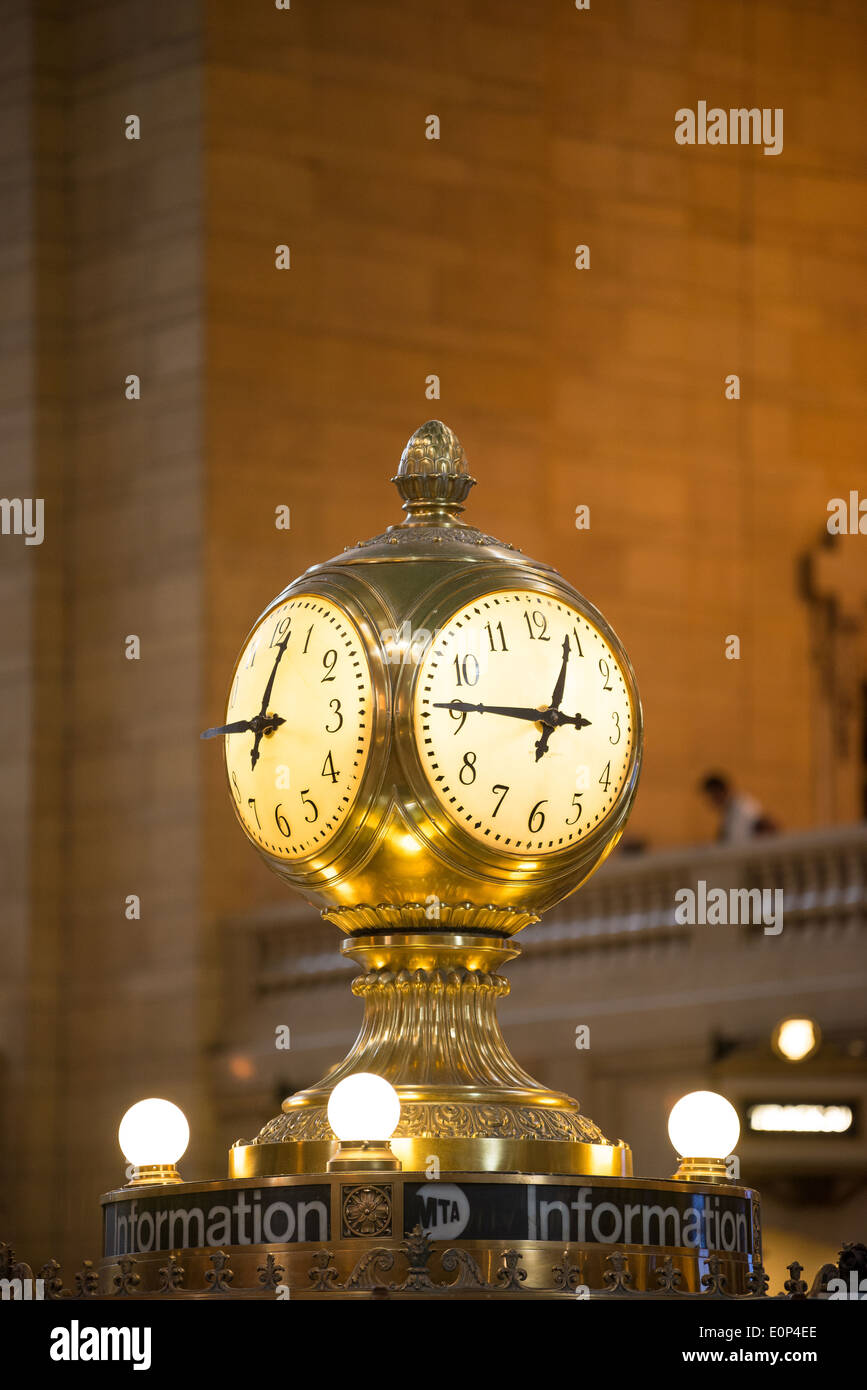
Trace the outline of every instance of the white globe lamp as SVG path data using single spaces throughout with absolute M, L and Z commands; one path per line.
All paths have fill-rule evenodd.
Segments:
M 132 1169 L 129 1185 L 160 1183 L 176 1183 L 182 1180 L 176 1165 L 188 1146 L 190 1134 L 189 1123 L 178 1105 L 164 1099 L 152 1097 L 138 1102 L 125 1112 L 118 1130 L 118 1142 Z
M 734 1151 L 740 1132 L 740 1121 L 734 1106 L 721 1094 L 703 1090 L 689 1093 L 679 1099 L 670 1112 L 668 1124 L 669 1137 L 680 1159 L 680 1165 L 675 1177 L 679 1179 L 703 1179 L 723 1182 L 727 1177 L 725 1159 Z
M 327 1108 L 328 1121 L 338 1141 L 338 1150 L 328 1163 L 328 1171 L 363 1171 L 375 1168 L 399 1169 L 401 1165 L 391 1150 L 389 1142 L 399 1122 L 401 1109 L 399 1097 L 393 1086 L 377 1074 L 361 1072 L 348 1076 L 338 1083 L 331 1092 Z

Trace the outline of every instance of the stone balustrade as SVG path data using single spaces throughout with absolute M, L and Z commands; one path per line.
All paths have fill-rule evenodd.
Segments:
M 702 930 L 677 921 L 678 894 L 703 882 L 707 890 L 781 891 L 786 932 L 808 928 L 828 932 L 858 928 L 867 917 L 867 825 L 853 825 L 793 834 L 760 837 L 742 845 L 695 846 L 636 854 L 618 852 L 577 892 L 518 938 L 525 957 L 576 952 L 605 945 L 610 947 Z M 311 984 L 350 978 L 356 967 L 340 958 L 338 937 L 303 904 L 289 903 L 228 925 L 242 928 L 249 939 L 250 968 L 257 993 L 303 989 Z M 762 932 L 761 923 L 749 929 Z

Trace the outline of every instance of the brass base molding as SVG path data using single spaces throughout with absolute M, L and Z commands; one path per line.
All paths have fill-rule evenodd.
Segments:
M 281 1114 L 268 1122 L 253 1141 L 233 1147 L 230 1163 L 233 1176 L 298 1170 L 299 1154 L 280 1156 L 279 1145 L 335 1142 L 326 1112 L 330 1094 L 336 1083 L 357 1072 L 375 1072 L 393 1084 L 401 1100 L 401 1119 L 394 1136 L 395 1151 L 402 1160 L 401 1145 L 413 1140 L 412 1156 L 422 1156 L 422 1168 L 435 1155 L 443 1165 L 444 1145 L 462 1167 L 501 1170 L 504 1162 L 517 1162 L 517 1146 L 531 1140 L 529 1168 L 571 1172 L 581 1171 L 621 1174 L 632 1170 L 628 1147 L 611 1143 L 571 1096 L 544 1088 L 519 1066 L 503 1038 L 496 1015 L 496 1002 L 510 991 L 509 981 L 496 970 L 519 950 L 504 936 L 404 931 L 349 937 L 341 949 L 365 969 L 351 986 L 366 1008 L 358 1039 L 345 1060 L 321 1082 L 284 1100 Z M 572 1154 L 554 1152 L 546 1164 L 531 1143 L 573 1148 Z M 498 1141 L 500 1150 L 486 1148 L 477 1141 Z
M 452 1175 L 459 1172 L 479 1174 L 520 1174 L 535 1170 L 552 1175 L 630 1178 L 633 1170 L 631 1150 L 625 1143 L 590 1143 L 532 1138 L 528 1139 L 423 1137 L 392 1139 L 390 1147 L 405 1172 L 431 1172 L 431 1159 L 439 1161 L 441 1175 Z M 239 1142 L 229 1151 L 228 1176 L 233 1180 L 321 1174 L 327 1171 L 329 1163 L 338 1153 L 338 1143 L 334 1139 L 262 1141 L 261 1137 L 250 1143 Z
M 711 1256 L 706 1262 L 684 1253 L 654 1252 L 640 1248 L 602 1253 L 575 1244 L 545 1249 L 540 1243 L 516 1241 L 504 1249 L 502 1242 L 448 1244 L 434 1241 L 418 1226 L 403 1239 L 373 1236 L 357 1240 L 350 1224 L 356 1213 L 366 1226 L 382 1220 L 384 1205 L 360 1196 L 346 1213 L 347 1239 L 331 1241 L 328 1249 L 300 1251 L 280 1245 L 233 1247 L 218 1251 L 168 1252 L 99 1261 L 94 1292 L 77 1298 L 191 1301 L 236 1300 L 349 1301 L 386 1298 L 397 1301 L 498 1299 L 564 1300 L 650 1299 L 742 1302 L 768 1298 L 769 1277 L 760 1262 Z M 797 1291 L 776 1298 L 826 1297 L 827 1280 L 837 1274 L 834 1266 L 823 1266 L 810 1290 L 806 1282 L 797 1280 Z
M 430 1141 L 429 1146 L 440 1139 L 534 1139 L 606 1145 L 607 1141 L 596 1125 L 576 1112 L 518 1103 L 513 1092 L 503 1104 L 463 1102 L 427 1103 L 408 1099 L 402 1087 L 397 1087 L 401 1098 L 401 1120 L 393 1138 L 420 1138 Z M 268 1144 L 296 1140 L 334 1140 L 325 1106 L 296 1106 L 268 1122 L 253 1143 Z
M 512 936 L 540 919 L 537 913 L 518 906 L 488 904 L 480 905 L 468 901 L 453 903 L 438 899 L 434 903 L 418 901 L 397 904 L 386 902 L 374 904 L 360 903 L 323 909 L 320 915 L 347 933 L 429 931 L 432 926 L 443 931 Z

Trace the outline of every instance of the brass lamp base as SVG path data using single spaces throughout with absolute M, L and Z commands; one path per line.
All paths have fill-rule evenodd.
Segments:
M 681 1157 L 678 1169 L 672 1176 L 674 1180 L 687 1181 L 712 1182 L 730 1182 L 727 1172 L 725 1160 L 720 1158 L 698 1157 Z
M 366 1141 L 340 1141 L 337 1153 L 326 1162 L 326 1172 L 341 1172 L 400 1171 L 401 1163 L 392 1150 L 389 1143 L 378 1143 Z
M 134 1174 L 126 1186 L 131 1187 L 181 1183 L 183 1180 L 175 1164 L 147 1164 L 134 1168 Z

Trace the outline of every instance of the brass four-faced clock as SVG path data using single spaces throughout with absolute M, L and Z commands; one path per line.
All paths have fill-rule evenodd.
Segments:
M 225 724 L 206 733 L 224 738 L 230 795 L 242 827 L 270 865 L 345 932 L 343 951 L 360 969 L 351 989 L 365 1003 L 361 1031 L 350 1053 L 317 1084 L 289 1097 L 254 1139 L 231 1146 L 228 1190 L 216 1183 L 175 1184 L 175 1171 L 158 1164 L 104 1199 L 106 1246 L 99 1286 L 108 1294 L 133 1279 L 145 1296 L 198 1297 L 248 1277 L 243 1296 L 373 1297 L 469 1298 L 573 1297 L 577 1288 L 695 1296 L 708 1281 L 738 1297 L 764 1293 L 757 1194 L 727 1182 L 723 1159 L 683 1156 L 676 1178 L 655 1185 L 632 1179 L 629 1147 L 607 1139 L 571 1096 L 545 1088 L 518 1065 L 499 1030 L 495 1004 L 510 988 L 498 967 L 515 956 L 514 934 L 579 885 L 616 844 L 635 792 L 642 746 L 641 707 L 628 657 L 600 613 L 556 572 L 458 520 L 472 481 L 455 435 L 431 421 L 411 437 L 396 478 L 407 520 L 302 575 L 268 607 L 245 642 L 232 676 Z M 151 1183 L 171 1231 L 174 1215 L 207 1214 L 207 1229 L 181 1231 L 187 1249 L 160 1249 L 160 1222 L 136 1208 L 142 1183 Z M 399 1107 L 377 1107 L 362 1073 L 373 1073 L 397 1088 Z M 328 1121 L 333 1087 L 356 1076 L 353 1103 L 333 1109 L 341 1144 Z M 252 1189 L 253 1234 L 239 1213 Z M 625 1267 L 623 1248 L 638 1254 L 638 1278 Z M 560 1020 L 562 1045 L 572 1053 L 569 1020 Z M 583 1016 L 578 979 L 573 1018 Z
M 485 1139 L 573 1141 L 584 1155 L 555 1142 L 548 1171 L 571 1170 L 593 1148 L 592 1171 L 623 1171 L 623 1146 L 612 1146 L 570 1097 L 548 1091 L 524 1072 L 507 1050 L 494 1014 L 495 999 L 509 989 L 496 967 L 514 955 L 513 935 L 573 890 L 605 859 L 622 831 L 637 785 L 642 743 L 641 710 L 634 675 L 623 647 L 600 613 L 557 572 L 459 520 L 472 480 L 458 439 L 435 420 L 415 432 L 404 452 L 395 482 L 404 501 L 405 521 L 306 572 L 268 606 L 243 646 L 232 677 L 225 724 L 207 734 L 224 734 L 230 795 L 242 826 L 269 864 L 348 935 L 343 949 L 368 972 L 353 987 L 365 1000 L 365 1023 L 351 1055 L 320 1084 L 291 1098 L 252 1144 L 233 1151 L 236 1173 L 284 1171 L 286 1141 L 306 1144 L 331 1139 L 325 1108 L 331 1086 L 352 1071 L 377 1071 L 396 1085 L 403 1103 L 400 1134 L 420 1143 Z M 486 1165 L 516 1163 L 514 1151 L 486 1149 Z

